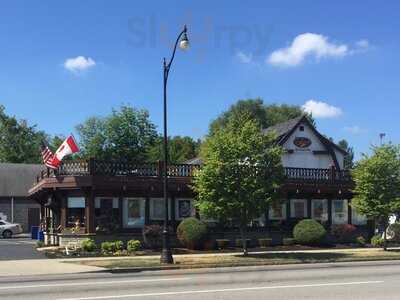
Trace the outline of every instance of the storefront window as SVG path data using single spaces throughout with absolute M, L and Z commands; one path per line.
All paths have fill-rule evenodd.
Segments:
M 312 219 L 314 219 L 320 221 L 327 221 L 328 219 L 328 203 L 327 199 L 313 199 L 311 203 L 312 203 L 312 210 L 311 208 Z
M 112 231 L 118 229 L 120 226 L 119 200 L 119 199 L 115 197 L 114 198 L 102 197 L 95 197 L 95 220 L 96 230 L 101 231 Z
M 190 217 L 195 215 L 195 212 L 193 204 L 191 199 L 176 199 L 175 206 L 175 214 L 177 219 L 179 220 Z
M 164 220 L 165 216 L 165 203 L 163 198 L 151 198 L 150 201 L 150 218 L 153 220 Z M 169 198 L 169 219 L 171 219 L 171 202 Z
M 353 207 L 351 208 L 352 218 L 352 224 L 355 225 L 366 225 L 367 223 L 367 218 L 363 215 L 362 215 Z
M 294 218 L 300 219 L 308 217 L 307 216 L 307 200 L 305 199 L 293 199 L 289 202 L 291 202 L 291 217 Z
M 73 227 L 77 225 L 79 222 L 80 226 L 84 226 L 85 222 L 85 198 L 83 197 L 69 197 L 67 203 L 67 226 L 69 227 Z
M 123 201 L 123 221 L 124 227 L 129 228 L 141 228 L 144 226 L 145 222 L 145 200 L 142 198 L 124 198 Z
M 286 219 L 286 203 L 281 203 L 279 204 L 273 204 L 270 206 L 269 213 L 269 219 L 272 220 L 282 220 Z
M 342 200 L 336 199 L 338 200 L 332 200 L 332 223 L 335 224 L 347 224 L 348 222 L 348 204 L 347 200 Z

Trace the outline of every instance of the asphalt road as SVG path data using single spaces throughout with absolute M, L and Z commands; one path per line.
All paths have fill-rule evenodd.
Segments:
M 34 259 L 42 259 L 46 257 L 44 255 L 34 250 L 34 248 L 36 241 L 26 238 L 16 238 L 6 239 L 0 238 L 0 260 L 11 260 Z
M 194 271 L 170 271 L 123 274 L 96 273 L 76 275 L 26 278 L 22 277 L 10 278 L 0 277 L 0 299 L 88 299 L 161 299 L 165 300 L 180 299 L 205 299 L 209 300 L 220 299 L 277 299 L 281 300 L 292 299 L 353 299 L 400 299 L 400 262 L 385 262 L 323 264 L 287 266 L 253 267 L 229 269 L 231 268 Z

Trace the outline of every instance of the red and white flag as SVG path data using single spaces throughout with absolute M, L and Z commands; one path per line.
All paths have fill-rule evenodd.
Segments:
M 56 167 L 58 167 L 65 156 L 70 155 L 74 153 L 79 152 L 79 149 L 75 140 L 71 134 L 60 146 L 54 154 L 51 164 Z
M 52 165 L 52 163 L 54 156 L 52 152 L 49 148 L 45 143 L 43 140 L 42 145 L 42 151 L 41 151 L 43 162 L 48 168 L 57 169 L 57 167 Z

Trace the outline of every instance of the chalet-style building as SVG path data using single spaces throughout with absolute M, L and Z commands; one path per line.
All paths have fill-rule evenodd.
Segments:
M 32 226 L 38 226 L 40 222 L 40 205 L 32 199 L 28 199 L 28 191 L 39 172 L 44 169 L 42 165 L 26 164 L 0 163 L 0 220 L 4 220 L 9 222 L 21 224 L 24 232 L 30 232 Z
M 136 233 L 139 237 L 145 224 L 162 222 L 164 214 L 164 205 L 162 195 L 162 163 L 142 165 L 100 161 L 93 159 L 86 161 L 65 162 L 56 172 L 50 170 L 41 172 L 38 176 L 36 182 L 29 192 L 31 198 L 41 204 L 42 214 L 47 220 L 47 230 L 56 232 L 64 240 L 71 235 L 71 229 L 80 224 L 79 235 L 84 236 L 91 235 L 104 237 L 111 233 L 120 235 L 127 234 L 131 237 Z M 258 231 L 263 228 L 267 231 L 272 228 L 281 232 L 288 232 L 299 219 L 310 218 L 318 220 L 328 227 L 335 224 L 352 224 L 362 227 L 366 225 L 366 220 L 350 207 L 352 182 L 348 170 L 343 169 L 346 152 L 317 131 L 305 116 L 265 129 L 265 132 L 274 132 L 278 137 L 277 141 L 285 150 L 282 160 L 285 169 L 286 179 L 281 189 L 282 204 L 271 208 L 259 219 L 254 221 L 252 226 L 256 226 Z M 193 199 L 195 195 L 190 187 L 194 170 L 201 167 L 201 159 L 193 159 L 186 164 L 170 165 L 167 171 L 169 178 L 170 223 L 173 227 L 182 219 L 195 214 Z

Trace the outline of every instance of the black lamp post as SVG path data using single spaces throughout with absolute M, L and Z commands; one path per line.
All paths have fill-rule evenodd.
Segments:
M 189 42 L 187 36 L 187 29 L 185 25 L 181 33 L 179 34 L 175 43 L 171 58 L 167 64 L 165 57 L 163 63 L 163 74 L 164 114 L 164 141 L 163 146 L 164 150 L 163 179 L 163 195 L 165 206 L 165 213 L 163 231 L 163 247 L 161 255 L 161 263 L 172 264 L 173 260 L 172 252 L 170 246 L 168 223 L 168 215 L 169 217 L 168 209 L 169 205 L 168 204 L 168 146 L 167 123 L 167 85 L 168 77 L 171 65 L 174 59 L 178 43 L 180 48 L 186 50 L 189 46 Z

